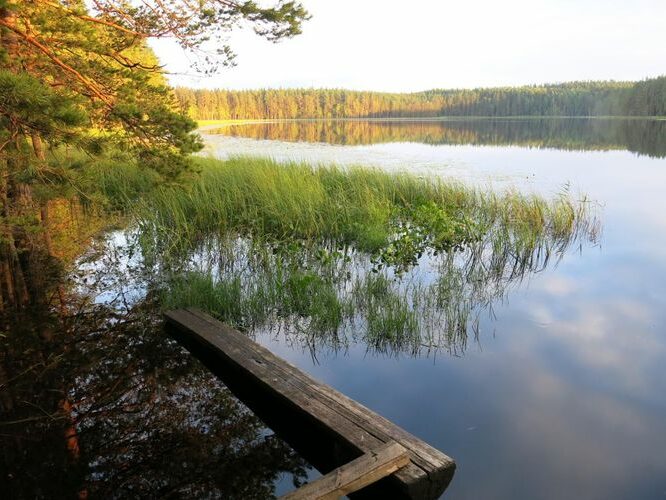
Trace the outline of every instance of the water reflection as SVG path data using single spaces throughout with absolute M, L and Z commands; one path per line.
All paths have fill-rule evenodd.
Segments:
M 285 345 L 283 338 L 266 335 L 258 339 L 272 350 L 401 425 L 456 458 L 458 473 L 447 493 L 447 498 L 587 498 L 591 499 L 660 498 L 665 490 L 666 397 L 661 389 L 665 374 L 666 340 L 662 332 L 666 317 L 654 293 L 636 286 L 634 292 L 621 296 L 605 288 L 619 282 L 597 283 L 582 275 L 580 263 L 571 259 L 533 279 L 528 290 L 514 290 L 509 302 L 496 306 L 496 319 L 482 318 L 479 346 L 470 346 L 463 358 L 379 358 L 367 355 L 363 348 L 351 346 L 343 356 L 322 353 L 314 363 L 307 352 Z M 627 285 L 632 288 L 641 280 L 634 277 Z M 664 279 L 663 265 L 656 279 Z M 516 481 L 517 470 L 524 474 Z
M 604 205 L 604 247 L 566 257 L 520 279 L 509 294 L 495 296 L 492 316 L 480 315 L 478 344 L 466 344 L 465 357 L 378 356 L 362 342 L 334 351 L 319 344 L 302 344 L 302 337 L 257 331 L 257 339 L 274 352 L 456 458 L 458 469 L 447 498 L 646 499 L 663 498 L 666 491 L 666 362 L 666 286 L 666 235 L 664 223 L 666 176 L 663 160 L 617 152 L 608 153 L 544 151 L 515 148 L 460 148 L 460 156 L 473 170 L 491 167 L 495 176 L 516 165 L 542 180 L 550 193 L 569 179 Z M 303 465 L 284 444 L 278 441 L 211 376 L 157 330 L 148 277 L 138 272 L 142 262 L 121 254 L 121 274 L 107 273 L 96 292 L 97 301 L 123 305 L 112 309 L 80 301 L 70 302 L 65 314 L 44 313 L 7 318 L 0 334 L 0 492 L 7 498 L 75 497 L 80 494 L 103 497 L 177 496 L 270 497 L 276 476 L 303 478 Z M 642 154 L 664 157 L 664 133 L 660 125 L 649 131 L 636 124 L 636 142 L 616 142 Z M 108 247 L 102 246 L 107 270 L 118 265 Z M 656 141 L 652 147 L 639 148 L 641 130 Z M 424 162 L 437 163 L 435 147 L 428 149 Z M 249 140 L 244 153 L 253 153 L 257 144 Z M 543 146 L 552 140 L 546 136 L 534 140 Z M 574 149 L 599 149 L 594 142 Z M 76 288 L 81 293 L 89 286 L 78 280 Z M 116 249 L 124 247 L 123 238 L 116 237 Z M 492 294 L 492 285 L 478 291 Z M 456 274 L 444 281 L 456 283 Z
M 191 356 L 162 333 L 161 318 L 150 298 L 138 300 L 128 308 L 111 303 L 95 306 L 69 296 L 67 314 L 33 310 L 5 318 L 1 335 L 0 366 L 0 486 L 4 498 L 175 498 L 183 496 L 201 498 L 270 498 L 274 493 L 276 479 L 287 473 L 297 485 L 306 477 L 307 465 L 282 441 L 275 436 L 216 379 Z
M 386 168 L 412 169 L 423 175 L 451 175 L 476 180 L 475 173 L 486 172 L 493 181 L 550 194 L 567 181 L 603 205 L 604 238 L 602 247 L 567 256 L 555 265 L 529 275 L 507 295 L 494 302 L 493 316 L 480 315 L 478 343 L 468 343 L 464 356 L 412 357 L 371 356 L 363 345 L 349 345 L 344 352 L 319 349 L 314 360 L 309 349 L 278 334 L 259 334 L 257 339 L 269 349 L 363 403 L 454 457 L 459 467 L 446 498 L 634 499 L 664 498 L 666 492 L 666 394 L 662 385 L 666 378 L 666 260 L 665 201 L 666 183 L 664 122 L 584 120 L 556 120 L 541 127 L 539 120 L 488 121 L 462 123 L 360 124 L 359 143 L 371 144 L 376 131 L 389 142 L 407 140 L 440 145 L 394 144 L 355 147 L 211 137 L 220 145 L 215 154 L 225 155 L 227 146 L 236 154 L 268 154 L 284 160 L 301 159 L 347 164 L 370 163 Z M 327 141 L 326 127 L 353 128 L 355 124 L 316 124 L 315 141 Z M 443 129 L 457 132 L 441 142 Z M 257 124 L 256 138 L 268 138 Z
M 207 129 L 206 134 L 219 134 L 234 137 L 291 142 L 323 143 L 339 145 L 366 145 L 383 143 L 412 142 L 433 145 L 515 145 L 532 148 L 546 148 L 588 151 L 625 150 L 652 157 L 666 157 L 666 120 L 577 118 L 547 119 L 511 119 L 385 120 L 296 120 L 241 124 L 235 124 L 216 129 Z

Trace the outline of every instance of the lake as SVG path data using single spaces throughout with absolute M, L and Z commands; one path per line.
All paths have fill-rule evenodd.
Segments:
M 241 155 L 268 156 L 280 161 L 301 160 L 320 164 L 370 165 L 391 171 L 408 171 L 424 176 L 439 176 L 489 189 L 517 189 L 553 197 L 565 190 L 575 197 L 584 195 L 595 203 L 603 231 L 597 241 L 573 246 L 560 260 L 530 274 L 478 310 L 478 319 L 460 348 L 420 352 L 379 352 L 358 341 L 336 348 L 299 343 L 283 332 L 257 332 L 258 341 L 289 361 L 374 410 L 453 457 L 459 466 L 446 498 L 637 499 L 666 498 L 666 170 L 666 121 L 582 119 L 478 119 L 474 120 L 300 121 L 243 124 L 203 130 L 208 154 L 223 158 Z
M 361 252 L 323 252 L 301 266 L 299 259 L 311 255 L 294 241 L 267 248 L 236 235 L 225 242 L 212 238 L 194 242 L 192 253 L 177 261 L 179 268 L 231 273 L 240 288 L 256 290 L 275 279 L 275 265 L 256 266 L 252 252 L 263 251 L 261 263 L 297 264 L 280 293 L 314 290 L 345 311 L 336 317 L 319 307 L 320 331 L 307 331 L 313 317 L 302 294 L 290 305 L 275 295 L 265 309 L 292 312 L 244 329 L 278 355 L 386 417 L 454 458 L 459 466 L 445 497 L 455 499 L 500 498 L 665 499 L 666 493 L 666 216 L 666 121 L 605 119 L 494 119 L 404 120 L 267 121 L 203 129 L 207 154 L 223 158 L 248 155 L 326 165 L 369 165 L 391 172 L 409 172 L 424 178 L 439 178 L 497 192 L 512 191 L 587 201 L 592 232 L 542 238 L 546 245 L 527 246 L 527 254 L 490 237 L 461 250 L 419 254 L 417 264 L 401 270 L 390 264 L 376 271 L 374 256 Z M 52 283 L 44 302 L 9 316 L 0 331 L 0 432 L 0 491 L 8 498 L 121 498 L 178 496 L 234 498 L 264 498 L 287 492 L 318 473 L 267 428 L 188 352 L 164 335 L 159 300 L 175 287 L 167 260 L 151 261 L 136 244 L 137 224 L 109 231 L 92 242 L 84 236 L 86 225 L 101 226 L 69 202 L 54 200 L 49 217 L 58 230 L 52 244 L 72 255 L 85 251 L 70 267 L 47 260 L 45 283 Z M 335 279 L 317 282 L 309 272 L 335 273 Z M 337 302 L 330 292 L 354 300 Z M 211 205 L 206 198 L 201 209 L 209 214 Z

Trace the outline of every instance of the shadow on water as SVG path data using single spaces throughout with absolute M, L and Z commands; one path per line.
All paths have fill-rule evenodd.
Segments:
M 582 118 L 554 118 L 504 119 L 393 120 L 296 120 L 230 125 L 218 129 L 206 130 L 206 134 L 219 134 L 235 137 L 292 142 L 325 143 L 339 145 L 365 145 L 400 142 L 411 142 L 435 145 L 467 145 L 520 146 L 534 148 L 553 148 L 565 150 L 593 151 L 600 150 L 626 150 L 642 155 L 661 158 L 666 157 L 666 145 L 663 138 L 666 133 L 666 120 Z
M 274 494 L 276 480 L 286 475 L 299 485 L 309 469 L 289 446 L 275 436 L 202 365 L 163 333 L 160 316 L 150 295 L 130 303 L 121 292 L 117 302 L 95 304 L 81 294 L 68 295 L 66 305 L 56 312 L 51 308 L 30 308 L 4 316 L 0 335 L 0 488 L 3 498 L 175 498 L 179 497 L 216 498 L 268 498 Z M 103 289 L 114 283 L 106 269 L 101 277 L 87 272 L 80 282 Z

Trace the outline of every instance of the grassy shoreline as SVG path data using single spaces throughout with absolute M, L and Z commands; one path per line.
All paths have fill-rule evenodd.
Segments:
M 306 240 L 321 240 L 337 245 L 351 245 L 363 251 L 375 252 L 386 246 L 396 234 L 406 230 L 413 232 L 413 237 L 431 238 L 430 244 L 442 250 L 455 247 L 482 236 L 492 229 L 500 229 L 516 237 L 534 240 L 541 236 L 564 237 L 583 217 L 584 206 L 564 195 L 552 201 L 533 195 L 525 196 L 514 191 L 502 194 L 482 192 L 452 181 L 425 179 L 406 173 L 389 173 L 376 168 L 360 167 L 313 166 L 295 162 L 280 163 L 270 159 L 241 157 L 222 161 L 210 158 L 198 158 L 195 163 L 201 171 L 199 177 L 189 185 L 161 187 L 140 203 L 138 219 L 144 232 L 151 233 L 152 240 L 162 251 L 166 248 L 191 249 L 208 236 L 232 232 L 252 237 L 277 241 Z

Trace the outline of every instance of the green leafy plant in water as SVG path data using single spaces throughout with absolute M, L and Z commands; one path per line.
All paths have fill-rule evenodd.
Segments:
M 432 201 L 429 201 L 405 212 L 403 216 L 393 223 L 394 229 L 394 235 L 388 244 L 377 252 L 373 260 L 376 265 L 375 270 L 380 269 L 383 265 L 394 266 L 396 271 L 400 273 L 417 264 L 419 260 L 426 251 L 430 250 L 435 254 L 442 252 L 461 251 L 468 245 L 481 239 L 482 233 L 478 224 L 459 211 L 455 214 Z
M 429 246 L 437 252 L 455 250 L 462 250 L 465 246 L 481 239 L 481 232 L 479 226 L 461 211 L 448 210 L 431 201 L 417 207 L 411 214 L 412 221 L 418 228 Z

